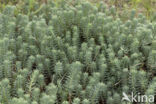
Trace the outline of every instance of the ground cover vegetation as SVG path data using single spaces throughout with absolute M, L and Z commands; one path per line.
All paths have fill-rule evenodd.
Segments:
M 121 101 L 123 92 L 129 94 L 133 91 L 135 93 L 139 93 L 143 95 L 156 95 L 156 23 L 154 19 L 148 19 L 146 15 L 139 13 L 135 10 L 131 10 L 124 21 L 120 16 L 115 6 L 110 6 L 104 2 L 101 2 L 97 5 L 87 1 L 72 1 L 68 2 L 64 1 L 54 1 L 50 0 L 39 2 L 31 0 L 23 2 L 28 5 L 18 6 L 13 5 L 16 1 L 4 7 L 0 14 L 0 103 L 3 104 L 133 104 L 132 102 L 126 103 L 128 102 Z M 148 102 L 145 104 L 153 104 Z

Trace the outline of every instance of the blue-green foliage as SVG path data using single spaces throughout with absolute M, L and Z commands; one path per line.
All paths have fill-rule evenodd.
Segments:
M 99 7 L 94 6 L 87 2 L 77 2 L 70 4 L 62 2 L 63 6 L 56 5 L 50 1 L 36 14 L 30 13 L 26 15 L 19 14 L 14 17 L 14 8 L 16 7 L 8 6 L 0 16 L 0 103 L 3 104 L 122 104 L 121 100 L 122 92 L 129 93 L 133 91 L 135 93 L 139 92 L 142 94 L 156 94 L 156 84 L 155 80 L 156 72 L 156 23 L 147 21 L 144 16 L 140 14 L 136 18 L 134 10 L 129 18 L 130 19 L 124 22 L 119 19 L 114 7 L 108 9 L 106 5 L 101 3 Z

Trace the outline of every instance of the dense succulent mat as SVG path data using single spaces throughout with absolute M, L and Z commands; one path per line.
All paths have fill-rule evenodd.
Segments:
M 128 104 L 121 101 L 123 92 L 130 94 L 131 92 L 149 95 L 156 95 L 156 22 L 150 23 L 143 15 L 139 14 L 138 17 L 135 17 L 135 11 L 132 11 L 127 21 L 123 22 L 118 17 L 114 8 L 113 7 L 108 9 L 102 2 L 98 8 L 87 2 L 79 3 L 72 5 L 64 3 L 62 6 L 58 7 L 54 3 L 50 2 L 42 8 L 43 9 L 35 14 L 26 15 L 20 14 L 14 15 L 14 7 L 10 6 L 6 7 L 4 11 L 0 15 L 0 103 L 3 104 Z

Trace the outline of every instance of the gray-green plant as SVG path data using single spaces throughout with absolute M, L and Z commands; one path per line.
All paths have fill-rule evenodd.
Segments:
M 135 17 L 135 11 L 132 11 L 128 21 L 124 22 L 118 17 L 114 8 L 107 8 L 104 3 L 98 7 L 94 6 L 88 2 L 78 2 L 71 4 L 65 2 L 61 2 L 63 5 L 58 7 L 53 1 L 49 0 L 47 5 L 46 5 L 36 14 L 32 14 L 26 15 L 22 14 L 14 15 L 14 7 L 10 6 L 6 7 L 4 11 L 0 15 L 0 103 L 3 104 L 125 104 L 125 102 L 121 102 L 122 92 L 131 93 L 132 90 L 135 93 L 139 92 L 142 94 L 156 94 L 155 80 L 156 72 L 156 23 L 148 21 L 141 13 L 138 17 Z

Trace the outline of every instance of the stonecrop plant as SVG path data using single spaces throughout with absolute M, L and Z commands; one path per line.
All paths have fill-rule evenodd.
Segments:
M 94 6 L 88 2 L 74 2 L 71 4 L 61 1 L 60 6 L 49 0 L 47 4 L 43 6 L 41 10 L 36 13 L 29 12 L 29 15 L 19 14 L 14 14 L 16 6 L 7 6 L 0 15 L 0 104 L 134 104 L 130 102 L 121 101 L 123 92 L 128 94 L 135 93 L 155 95 L 156 93 L 156 22 L 147 20 L 144 15 L 140 14 L 136 17 L 135 11 L 132 11 L 128 20 L 123 22 L 117 15 L 114 7 L 109 8 L 102 2 L 98 7 Z

